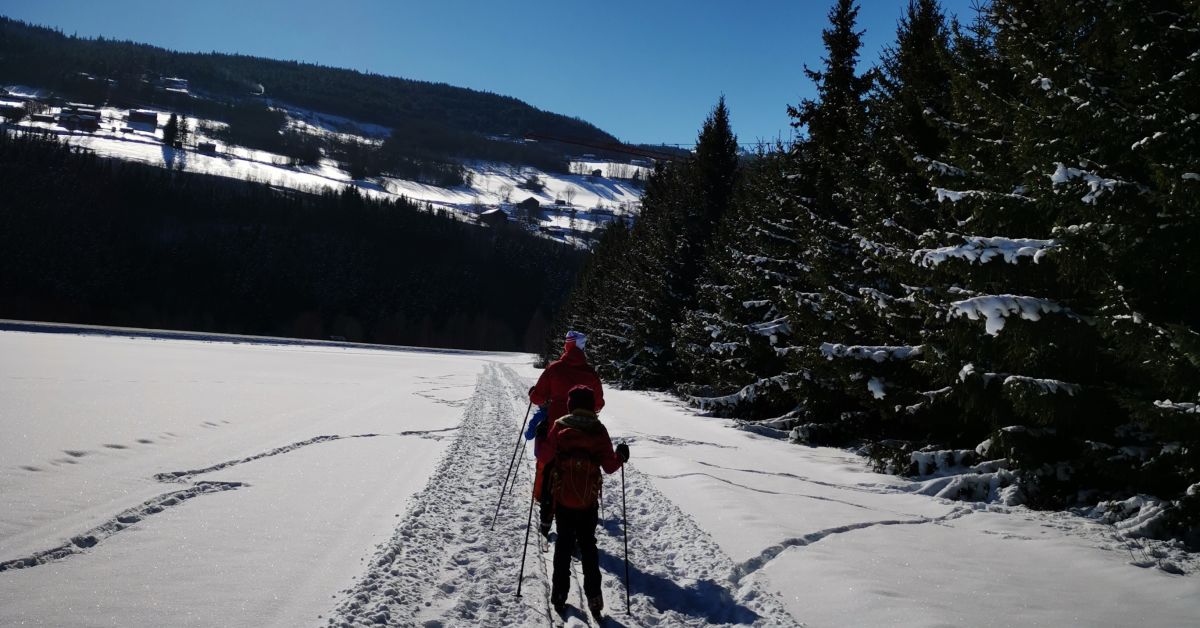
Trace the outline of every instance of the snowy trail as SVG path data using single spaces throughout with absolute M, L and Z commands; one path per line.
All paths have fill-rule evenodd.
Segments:
M 381 544 L 365 575 L 343 595 L 328 623 L 332 626 L 457 626 L 544 625 L 554 623 L 548 594 L 551 551 L 544 551 L 535 531 L 530 537 L 521 597 L 515 595 L 529 508 L 533 465 L 528 449 L 516 469 L 515 489 L 503 506 L 494 531 L 489 528 L 525 405 L 528 382 L 501 364 L 487 366 L 464 410 L 459 434 L 423 491 L 416 496 L 391 540 Z M 654 487 L 652 482 L 631 464 L 626 473 L 630 544 L 631 614 L 625 614 L 624 564 L 620 504 L 620 474 L 606 477 L 598 534 L 603 590 L 609 626 L 798 625 L 777 599 L 752 582 L 736 584 L 737 566 L 695 522 Z M 591 625 L 581 591 L 582 578 L 576 560 L 569 604 L 576 609 L 567 625 Z
M 527 449 L 493 531 L 489 529 L 535 370 L 526 355 L 250 342 L 239 339 L 65 332 L 52 334 L 10 330 L 0 338 L 0 625 L 91 626 L 376 626 L 595 625 L 585 613 L 577 560 L 566 622 L 552 614 L 547 600 L 551 553 L 531 534 L 521 598 L 515 597 L 534 465 Z M 848 451 L 796 446 L 696 412 L 663 395 L 609 389 L 602 419 L 615 440 L 630 443 L 633 458 L 626 469 L 632 614 L 625 611 L 620 474 L 606 476 L 598 533 L 607 626 L 795 625 L 824 626 L 1190 626 L 1200 617 L 1200 558 L 1165 544 L 1127 538 L 1111 526 L 1066 513 L 942 499 L 925 491 L 925 483 L 873 473 L 863 459 Z

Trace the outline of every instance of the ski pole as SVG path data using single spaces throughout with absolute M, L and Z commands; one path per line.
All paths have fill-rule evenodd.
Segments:
M 521 590 L 523 582 L 523 573 L 528 547 L 528 542 L 532 519 L 533 507 L 535 500 L 532 496 L 531 498 L 526 530 L 518 581 L 518 585 L 516 593 L 517 598 L 521 596 Z
M 532 404 L 532 399 L 528 403 L 526 415 L 518 432 L 518 439 L 514 448 L 514 452 L 510 462 L 510 466 L 506 474 L 501 494 L 498 501 L 492 523 L 490 529 L 494 530 L 494 526 L 502 503 L 509 484 L 509 478 L 512 473 L 518 451 L 524 437 L 525 424 L 527 423 Z
M 626 595 L 626 610 L 627 614 L 631 614 L 630 607 L 629 572 L 628 543 L 628 523 L 626 510 L 625 491 L 625 464 L 623 463 L 621 467 L 622 497 L 622 515 L 624 546 L 625 568 L 625 581 L 624 583 Z
M 510 484 L 510 489 L 514 487 L 520 475 L 521 467 L 516 467 Z M 517 457 L 519 459 L 524 459 L 524 453 L 528 440 L 522 440 L 519 453 Z M 536 483 L 536 476 L 537 478 L 536 470 L 536 466 L 535 464 L 534 479 Z M 506 499 L 506 496 L 502 494 L 502 500 Z M 509 494 L 511 494 L 516 491 L 510 491 Z

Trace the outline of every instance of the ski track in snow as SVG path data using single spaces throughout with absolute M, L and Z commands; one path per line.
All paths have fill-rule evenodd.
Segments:
M 863 522 L 834 527 L 787 539 L 764 550 L 758 555 L 739 564 L 731 577 L 731 581 L 735 583 L 741 582 L 745 577 L 761 569 L 789 548 L 807 546 L 835 535 L 878 526 L 934 524 L 939 524 L 966 516 L 975 511 L 970 507 L 957 507 L 948 514 L 934 518 L 924 517 Z
M 164 482 L 179 481 L 184 481 L 193 476 L 209 473 L 230 467 L 289 452 L 305 446 L 324 442 L 349 438 L 368 438 L 380 436 L 372 433 L 346 436 L 332 435 L 322 435 L 273 449 L 241 459 L 227 461 L 215 464 L 201 469 L 160 473 L 153 476 L 156 480 Z
M 251 486 L 244 482 L 199 481 L 188 488 L 169 492 L 155 497 L 138 506 L 125 510 L 91 529 L 72 537 L 61 545 L 26 556 L 0 562 L 0 572 L 33 567 L 79 554 L 108 538 L 140 522 L 146 518 L 201 495 Z M 153 476 L 157 481 L 186 483 L 194 477 L 265 458 L 287 453 L 305 446 L 342 439 L 377 437 L 381 434 L 368 433 L 353 435 L 321 435 L 240 459 L 227 461 L 200 469 L 160 473 Z M 397 436 L 417 436 L 423 438 L 439 439 L 444 437 L 440 433 L 459 429 L 455 426 L 447 428 L 398 432 Z M 75 458 L 81 458 L 91 453 L 86 451 L 66 450 L 67 454 Z M 104 446 L 119 450 L 125 447 L 113 445 Z M 32 472 L 38 469 L 25 467 Z
M 38 552 L 30 556 L 0 562 L 0 573 L 12 569 L 22 569 L 38 566 L 84 552 L 85 550 L 141 521 L 147 517 L 161 512 L 200 495 L 238 489 L 250 485 L 240 482 L 205 482 L 198 483 L 186 489 L 170 492 L 151 499 L 138 506 L 123 511 L 110 519 L 87 531 L 73 537 L 67 542 L 55 548 Z
M 739 483 L 710 473 L 700 472 L 689 472 L 669 475 L 651 475 L 650 477 L 667 480 L 691 477 L 705 477 L 742 489 L 763 494 L 776 495 L 785 495 L 841 504 L 875 512 L 883 512 L 881 509 L 847 500 L 843 500 L 831 497 L 802 493 L 770 490 Z M 901 516 L 911 516 L 900 512 L 888 511 Z
M 514 488 L 505 501 L 494 531 L 489 529 L 526 403 L 527 382 L 504 366 L 492 364 L 479 376 L 473 396 L 466 403 L 459 433 L 427 485 L 414 499 L 392 538 L 379 546 L 360 581 L 345 591 L 328 619 L 329 626 L 350 627 L 379 625 L 420 626 L 594 625 L 586 613 L 579 564 L 574 561 L 570 604 L 574 609 L 564 622 L 549 607 L 549 574 L 552 550 L 545 552 L 535 529 L 529 536 L 521 598 L 515 596 L 530 506 L 533 463 L 526 453 L 515 469 Z M 679 626 L 735 625 L 798 626 L 777 598 L 751 580 L 734 585 L 738 567 L 695 522 L 653 487 L 649 478 L 632 467 L 626 469 L 631 595 L 631 613 L 626 615 L 619 473 L 606 478 L 597 533 L 606 615 L 602 626 L 662 625 Z

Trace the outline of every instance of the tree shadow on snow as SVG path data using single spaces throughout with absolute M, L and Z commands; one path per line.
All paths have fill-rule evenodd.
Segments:
M 674 611 L 684 615 L 700 618 L 709 623 L 752 624 L 760 618 L 753 610 L 737 602 L 729 590 L 714 580 L 709 579 L 699 580 L 687 586 L 681 586 L 665 577 L 643 571 L 637 567 L 637 556 L 633 555 L 629 565 L 629 587 L 631 594 L 644 594 L 650 597 L 654 606 L 661 611 Z M 624 576 L 625 562 L 622 556 L 613 556 L 600 549 L 599 554 L 600 569 L 620 577 Z M 619 538 L 621 534 L 620 519 L 601 520 L 602 525 L 610 534 Z M 623 601 L 609 603 L 623 605 Z

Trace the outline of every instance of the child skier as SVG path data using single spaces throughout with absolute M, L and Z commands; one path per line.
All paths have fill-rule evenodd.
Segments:
M 596 415 L 596 397 L 591 387 L 578 385 L 568 390 L 567 407 L 570 413 L 558 419 L 543 445 L 537 451 L 538 463 L 546 467 L 549 493 L 553 500 L 558 534 L 554 550 L 551 601 L 556 611 L 560 613 L 564 611 L 570 583 L 570 565 L 574 549 L 578 544 L 584 577 L 583 585 L 590 612 L 599 619 L 603 608 L 596 536 L 601 479 L 600 468 L 610 474 L 618 470 L 629 457 L 629 447 L 623 443 L 614 449 L 607 430 Z

